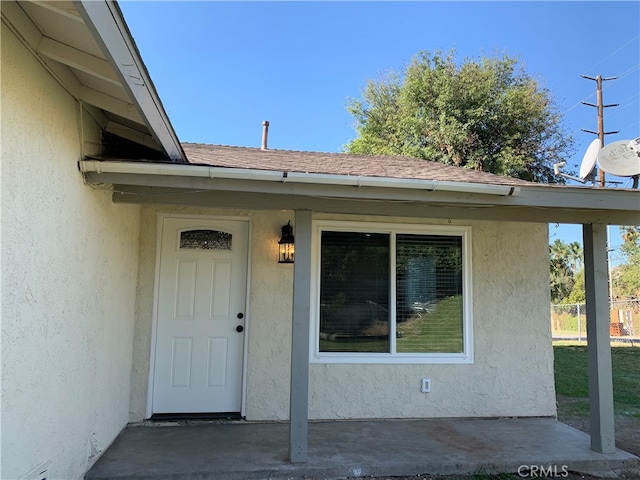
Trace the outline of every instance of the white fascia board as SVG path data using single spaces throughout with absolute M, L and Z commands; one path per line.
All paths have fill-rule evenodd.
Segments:
M 395 188 L 428 191 L 439 191 L 473 193 L 501 196 L 516 196 L 521 188 L 510 186 L 427 180 L 340 175 L 316 174 L 217 167 L 201 165 L 167 164 L 151 163 L 102 161 L 86 160 L 79 162 L 79 168 L 84 173 L 113 173 L 147 175 L 167 175 L 181 177 L 204 177 L 220 179 L 301 183 L 332 186 L 375 187 Z
M 185 156 L 176 134 L 162 105 L 159 97 L 127 27 L 120 10 L 115 2 L 104 0 L 94 1 L 80 0 L 73 3 L 105 54 L 114 67 L 123 86 L 137 106 L 153 136 L 157 139 L 171 160 L 176 162 L 186 160 Z

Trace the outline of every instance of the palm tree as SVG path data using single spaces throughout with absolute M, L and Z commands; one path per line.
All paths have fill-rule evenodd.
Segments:
M 560 239 L 556 238 L 553 244 L 550 245 L 550 258 L 552 265 L 559 267 L 570 264 L 568 260 L 570 252 L 570 246 Z
M 568 245 L 568 250 L 567 259 L 572 269 L 574 277 L 582 267 L 583 263 L 583 250 L 579 242 L 575 241 Z
M 555 239 L 554 243 L 550 245 L 550 284 L 551 298 L 552 302 L 556 303 L 567 297 L 571 292 L 574 282 L 574 275 L 571 269 L 569 257 L 571 249 L 569 245 L 560 239 Z

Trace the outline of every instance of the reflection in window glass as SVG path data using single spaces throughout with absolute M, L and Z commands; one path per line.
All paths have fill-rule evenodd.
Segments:
M 398 234 L 396 238 L 396 301 L 397 338 L 396 351 L 400 353 L 424 353 L 439 352 L 454 353 L 463 352 L 462 256 L 462 238 L 457 236 L 413 235 Z
M 332 232 L 324 231 L 321 240 L 320 338 L 320 351 L 349 352 L 389 352 L 389 234 L 377 234 L 341 232 Z
M 401 233 L 361 233 L 338 231 L 321 231 L 320 288 L 320 325 L 319 352 L 384 353 L 464 353 L 463 264 L 463 240 L 461 235 L 405 234 Z M 395 252 L 391 252 L 391 245 L 395 245 Z M 395 281 L 395 289 L 390 289 Z

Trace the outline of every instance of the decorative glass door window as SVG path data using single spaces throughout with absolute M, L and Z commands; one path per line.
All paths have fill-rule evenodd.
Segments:
M 196 249 L 219 250 L 232 250 L 232 234 L 224 232 L 212 230 L 192 230 L 181 232 L 180 237 L 180 249 Z

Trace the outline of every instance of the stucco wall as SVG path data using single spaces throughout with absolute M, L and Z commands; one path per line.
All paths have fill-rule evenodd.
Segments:
M 310 364 L 309 416 L 315 419 L 364 418 L 502 416 L 555 416 L 555 396 L 553 378 L 553 354 L 550 340 L 547 227 L 539 224 L 452 221 L 458 225 L 471 225 L 473 241 L 474 343 L 475 363 L 471 365 L 378 365 Z M 142 210 L 139 302 L 134 359 L 136 376 L 132 380 L 132 421 L 144 419 L 147 396 L 155 259 L 156 225 L 158 212 L 250 217 L 252 222 L 250 296 L 248 323 L 248 354 L 245 413 L 248 420 L 280 420 L 288 418 L 291 333 L 291 290 L 293 279 L 293 266 L 276 264 L 276 245 L 280 226 L 294 217 L 292 212 L 268 211 L 236 211 L 215 209 L 171 208 L 156 207 Z M 385 217 L 355 217 L 317 215 L 313 217 L 389 222 Z M 432 379 L 432 393 L 425 394 L 420 391 L 421 378 L 426 376 Z M 414 219 L 393 219 L 399 222 L 418 222 Z M 443 220 L 434 220 L 427 223 L 446 224 Z
M 161 207 L 144 206 L 141 211 L 141 228 L 136 319 L 131 386 L 130 422 L 137 422 L 147 417 L 150 359 L 152 344 L 154 285 L 155 279 L 158 215 L 203 215 L 219 217 L 237 217 L 250 218 L 251 224 L 249 295 L 249 307 L 247 311 L 246 330 L 248 336 L 247 385 L 245 394 L 253 403 L 267 405 L 267 394 L 271 410 L 265 413 L 265 418 L 276 419 L 288 417 L 288 398 L 291 313 L 291 298 L 287 293 L 292 285 L 292 265 L 278 265 L 276 244 L 279 237 L 280 227 L 293 217 L 289 212 L 257 212 L 229 209 L 215 209 L 165 206 Z M 264 392 L 262 381 L 256 377 L 263 374 L 265 367 L 272 377 L 263 380 L 271 387 Z M 279 385 L 287 385 L 286 391 L 278 391 Z M 269 338 L 270 342 L 263 342 L 261 338 Z
M 100 143 L 100 131 L 86 111 L 81 130 L 78 104 L 46 71 L 3 24 L 1 51 L 2 69 L 1 88 L 2 138 L 1 175 L 2 252 L 2 412 L 1 479 L 20 478 L 39 465 L 49 465 L 49 479 L 80 479 L 99 453 L 107 448 L 128 420 L 129 393 L 139 229 L 139 207 L 113 205 L 109 191 L 92 189 L 84 184 L 77 167 L 81 154 L 80 131 L 84 131 L 84 154 L 95 153 Z
M 514 416 L 555 416 L 555 394 L 553 376 L 553 355 L 549 322 L 547 225 L 488 222 L 451 222 L 472 225 L 474 354 L 475 362 L 471 365 L 356 365 L 314 364 L 310 365 L 310 418 L 431 417 Z M 431 392 L 425 394 L 420 391 L 422 377 L 431 378 Z

